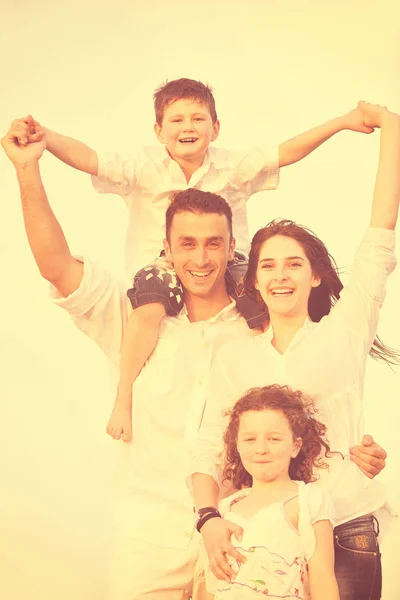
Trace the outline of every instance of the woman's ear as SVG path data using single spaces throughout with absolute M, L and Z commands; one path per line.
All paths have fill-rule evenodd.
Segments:
M 317 275 L 313 274 L 311 283 L 311 287 L 315 288 L 318 287 L 321 283 L 321 278 Z

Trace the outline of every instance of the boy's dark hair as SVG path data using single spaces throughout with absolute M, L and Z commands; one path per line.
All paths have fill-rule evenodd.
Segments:
M 167 82 L 155 90 L 153 97 L 154 101 L 154 105 L 156 121 L 161 127 L 165 109 L 174 101 L 182 99 L 189 99 L 201 102 L 208 106 L 213 123 L 217 122 L 217 115 L 215 105 L 215 101 L 213 96 L 211 87 L 199 81 L 184 78 Z
M 166 239 L 170 243 L 170 237 L 171 227 L 174 215 L 184 212 L 189 212 L 201 214 L 217 214 L 226 216 L 230 238 L 232 239 L 233 235 L 232 228 L 232 212 L 228 203 L 220 196 L 210 192 L 206 192 L 192 188 L 188 188 L 175 194 L 166 212 Z

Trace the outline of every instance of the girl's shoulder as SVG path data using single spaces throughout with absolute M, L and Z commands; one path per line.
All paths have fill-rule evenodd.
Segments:
M 317 483 L 309 483 L 299 482 L 299 501 L 300 513 L 305 513 L 307 519 L 312 524 L 320 520 L 329 520 L 333 525 L 335 518 L 335 511 L 333 503 L 328 493 Z
M 329 520 L 334 526 L 334 509 L 333 504 L 327 492 L 315 483 L 306 484 L 303 482 L 299 482 L 299 501 L 300 507 L 298 527 L 302 542 L 304 556 L 308 562 L 316 549 L 316 538 L 313 525 L 318 521 Z
M 250 492 L 252 488 L 244 488 L 224 498 L 219 502 L 218 507 L 219 510 L 222 515 L 229 511 L 233 503 L 241 499 L 246 497 Z

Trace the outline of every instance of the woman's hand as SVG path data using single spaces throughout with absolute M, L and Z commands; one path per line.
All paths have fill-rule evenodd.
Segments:
M 399 116 L 389 111 L 386 106 L 382 106 L 377 104 L 372 104 L 361 101 L 358 104 L 358 108 L 361 112 L 363 116 L 363 122 L 367 127 L 376 128 L 374 127 L 381 128 L 383 122 L 385 118 L 391 118 L 395 119 L 400 117 Z

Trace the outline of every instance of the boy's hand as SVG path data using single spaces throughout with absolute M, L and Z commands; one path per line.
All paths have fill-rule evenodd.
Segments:
M 32 131 L 32 126 L 28 122 L 28 118 L 13 120 L 8 133 L 1 139 L 1 144 L 7 155 L 16 168 L 27 165 L 29 163 L 34 163 L 38 161 L 42 155 L 46 147 L 45 140 L 42 131 Z M 28 142 L 31 136 L 33 142 Z
M 358 104 L 358 108 L 361 112 L 363 116 L 363 120 L 364 124 L 370 127 L 375 127 L 379 128 L 382 127 L 382 123 L 387 117 L 392 118 L 399 118 L 399 116 L 389 111 L 386 106 L 382 106 L 377 104 L 372 104 L 361 101 Z
M 343 121 L 344 129 L 346 129 L 358 132 L 369 134 L 373 132 L 375 125 L 371 125 L 365 121 L 364 116 L 359 103 L 358 107 L 352 110 L 348 113 L 343 116 Z
M 44 132 L 39 122 L 38 122 L 30 115 L 28 115 L 25 120 L 26 124 L 28 125 L 29 129 L 28 143 L 35 142 L 41 140 L 44 136 Z

